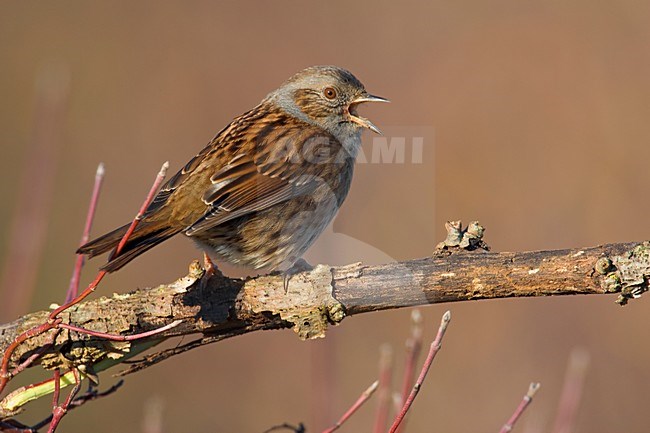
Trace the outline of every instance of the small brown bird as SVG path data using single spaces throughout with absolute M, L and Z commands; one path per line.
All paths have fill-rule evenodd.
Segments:
M 332 220 L 348 193 L 353 173 L 354 162 L 361 144 L 361 133 L 364 128 L 380 133 L 371 122 L 357 114 L 358 105 L 365 102 L 388 102 L 383 98 L 369 94 L 360 81 L 347 70 L 333 66 L 314 66 L 297 73 L 276 90 L 267 95 L 256 107 L 236 118 L 162 187 L 120 253 L 115 255 L 115 248 L 127 230 L 128 224 L 83 245 L 77 252 L 91 257 L 113 250 L 104 269 L 110 272 L 117 270 L 147 250 L 179 233 L 185 234 L 216 259 L 253 268 L 288 269 L 298 260 Z

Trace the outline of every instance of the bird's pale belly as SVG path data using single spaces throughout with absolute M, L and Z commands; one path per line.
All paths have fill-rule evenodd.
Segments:
M 332 193 L 328 197 L 317 200 L 307 197 L 302 197 L 284 202 L 264 210 L 228 221 L 210 230 L 191 237 L 202 248 L 215 259 L 252 268 L 269 268 L 273 270 L 285 270 L 291 267 L 308 249 L 332 220 L 338 210 L 338 201 Z

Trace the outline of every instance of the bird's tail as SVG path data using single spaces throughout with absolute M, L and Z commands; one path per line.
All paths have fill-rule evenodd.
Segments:
M 141 221 L 124 246 L 119 254 L 115 254 L 115 249 L 129 228 L 130 224 L 125 225 L 93 240 L 83 245 L 77 250 L 77 254 L 84 254 L 91 258 L 106 252 L 112 250 L 107 263 L 100 269 L 110 272 L 116 271 L 141 254 L 178 233 L 180 229 L 167 226 L 162 227 L 158 224 Z

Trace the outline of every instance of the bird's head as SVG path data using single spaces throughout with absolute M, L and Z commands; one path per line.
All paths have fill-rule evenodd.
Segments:
M 361 132 L 365 128 L 380 134 L 380 130 L 369 120 L 359 115 L 357 110 L 359 105 L 366 102 L 390 102 L 385 98 L 372 95 L 366 91 L 362 83 L 351 73 L 345 69 L 334 66 L 311 66 L 299 72 L 287 80 L 280 88 L 268 95 L 276 100 L 280 105 L 286 111 L 308 122 L 321 127 L 343 142 L 351 138 L 358 138 Z

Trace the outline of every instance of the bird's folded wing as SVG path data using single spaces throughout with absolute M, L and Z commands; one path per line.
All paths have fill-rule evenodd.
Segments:
M 261 105 L 239 117 L 217 134 L 210 144 L 191 160 L 163 186 L 147 210 L 145 218 L 161 212 L 172 196 L 195 175 L 202 176 L 207 168 L 219 161 L 229 161 L 214 167 L 215 173 L 210 177 L 211 182 L 201 197 L 206 206 L 206 212 L 185 230 L 186 235 L 193 235 L 237 217 L 262 210 L 282 202 L 311 192 L 340 169 L 341 157 L 341 144 L 323 129 L 297 119 L 279 110 L 267 110 Z
M 315 184 L 309 183 L 298 184 L 276 177 L 272 177 L 259 173 L 255 164 L 246 157 L 239 160 L 240 164 L 236 165 L 220 172 L 213 176 L 213 186 L 203 195 L 203 201 L 210 206 L 208 211 L 185 231 L 187 235 L 192 236 L 237 217 L 264 209 L 287 200 L 309 192 L 313 190 Z
M 339 151 L 341 147 L 336 139 L 321 129 L 293 119 L 287 121 L 278 127 L 277 123 L 260 128 L 245 152 L 235 155 L 229 163 L 219 169 L 211 178 L 212 185 L 207 189 L 202 199 L 209 207 L 208 211 L 184 232 L 191 236 L 240 216 L 259 211 L 293 198 L 311 193 L 328 179 L 336 171 L 341 170 L 333 162 L 340 158 Z

